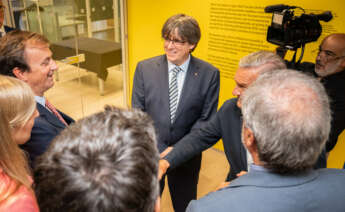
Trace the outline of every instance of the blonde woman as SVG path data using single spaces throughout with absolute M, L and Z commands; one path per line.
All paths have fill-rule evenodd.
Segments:
M 26 158 L 23 152 L 18 146 L 18 144 L 22 144 L 29 140 L 34 121 L 38 114 L 33 94 L 29 86 L 17 79 L 0 75 L 0 211 L 23 211 L 34 212 L 39 211 L 37 204 L 37 202 L 32 189 L 32 181 Z

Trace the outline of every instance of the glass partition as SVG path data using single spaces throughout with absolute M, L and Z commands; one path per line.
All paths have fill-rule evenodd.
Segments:
M 50 41 L 54 59 L 58 62 L 59 69 L 55 74 L 56 85 L 45 93 L 46 97 L 59 109 L 76 119 L 78 119 L 101 110 L 106 104 L 115 105 L 121 107 L 126 107 L 126 98 L 124 92 L 123 86 L 126 82 L 123 81 L 122 57 L 120 31 L 120 9 L 118 0 L 10 0 L 12 14 L 16 28 L 40 33 L 46 36 Z

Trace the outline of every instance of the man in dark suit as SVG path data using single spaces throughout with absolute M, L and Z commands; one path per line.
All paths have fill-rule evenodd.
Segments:
M 197 129 L 216 112 L 218 102 L 219 86 L 219 70 L 208 63 L 192 56 L 190 53 L 195 49 L 200 39 L 200 29 L 196 20 L 189 16 L 182 14 L 178 14 L 168 19 L 165 23 L 162 30 L 162 36 L 164 40 L 164 46 L 165 54 L 139 62 L 137 66 L 134 78 L 132 100 L 132 107 L 141 109 L 146 112 L 153 118 L 158 137 L 158 148 L 160 152 L 177 143 L 187 134 L 193 129 Z M 180 212 L 185 211 L 189 201 L 196 198 L 199 173 L 201 162 L 201 152 L 188 161 L 182 164 L 173 171 L 167 174 L 169 188 L 173 204 L 175 211 Z M 163 191 L 164 185 L 164 176 L 161 182 L 161 192 Z
M 18 79 L 22 80 L 28 84 L 34 92 L 38 110 L 40 115 L 35 121 L 32 131 L 30 140 L 25 144 L 20 147 L 28 152 L 31 166 L 33 167 L 36 157 L 44 153 L 47 148 L 54 137 L 69 124 L 73 122 L 73 119 L 58 110 L 47 101 L 43 94 L 54 85 L 53 74 L 58 68 L 56 63 L 52 58 L 52 53 L 49 48 L 49 41 L 42 35 L 25 31 L 19 31 L 15 30 L 10 32 L 1 38 L 0 47 L 1 66 L 0 73 L 5 75 L 17 77 Z
M 223 139 L 224 150 L 230 165 L 230 171 L 227 177 L 226 182 L 234 179 L 241 173 L 247 171 L 251 161 L 250 155 L 246 151 L 241 142 L 241 129 L 242 123 L 240 107 L 240 97 L 247 87 L 262 73 L 284 68 L 286 67 L 284 62 L 279 56 L 272 52 L 266 51 L 259 51 L 248 55 L 240 60 L 239 67 L 235 75 L 236 86 L 233 91 L 233 95 L 238 97 L 226 101 L 219 110 L 208 122 L 204 124 L 202 128 L 198 130 L 194 130 L 188 135 L 183 138 L 182 141 L 175 145 L 173 150 L 162 160 L 160 162 L 160 166 L 161 172 L 165 172 L 168 167 L 170 167 L 168 172 L 174 169 L 177 165 L 191 157 L 214 145 L 219 139 Z
M 241 98 L 241 108 L 243 116 L 242 135 L 242 142 L 252 156 L 254 164 L 252 164 L 248 173 L 231 182 L 229 186 L 219 191 L 214 192 L 196 201 L 191 202 L 187 209 L 188 212 L 215 211 L 219 212 L 232 211 L 247 212 L 256 211 L 275 211 L 288 212 L 293 211 L 316 212 L 328 211 L 341 212 L 345 211 L 345 204 L 344 200 L 345 194 L 345 170 L 329 169 L 321 169 L 313 170 L 313 166 L 324 146 L 330 131 L 331 113 L 328 96 L 322 84 L 315 78 L 293 70 L 280 70 L 273 72 L 268 72 L 260 76 L 244 93 Z

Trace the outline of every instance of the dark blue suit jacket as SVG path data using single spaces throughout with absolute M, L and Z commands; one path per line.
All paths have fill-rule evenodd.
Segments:
M 7 33 L 13 30 L 14 30 L 16 29 L 5 25 L 4 26 L 5 32 Z
M 45 152 L 48 147 L 50 143 L 66 126 L 53 114 L 44 107 L 41 104 L 37 103 L 37 109 L 40 115 L 35 120 L 33 128 L 31 133 L 31 137 L 29 141 L 22 145 L 20 147 L 27 152 L 29 156 L 29 160 L 31 167 L 34 167 L 34 163 L 37 157 L 41 155 Z M 63 113 L 58 111 L 62 116 L 67 123 L 70 124 L 74 122 L 72 118 Z
M 170 164 L 170 169 L 172 169 L 190 158 L 215 144 L 221 139 L 223 140 L 224 151 L 231 167 L 229 175 L 227 180 L 233 180 L 240 171 L 247 171 L 247 165 L 246 150 L 241 141 L 241 131 L 242 123 L 241 116 L 241 111 L 237 106 L 237 98 L 233 98 L 225 102 L 216 114 L 212 116 L 210 120 L 204 124 L 202 128 L 194 130 L 183 138 L 165 158 Z
M 193 129 L 198 128 L 214 114 L 216 113 L 218 101 L 219 89 L 219 79 L 220 77 L 218 69 L 206 62 L 192 56 L 190 62 L 186 75 L 178 106 L 176 113 L 176 118 L 172 125 L 170 119 L 169 96 L 169 88 L 168 63 L 165 55 L 155 57 L 145 60 L 138 63 L 135 73 L 133 85 L 132 102 L 132 107 L 141 109 L 146 112 L 152 117 L 158 137 L 158 148 L 161 153 L 166 148 L 175 144 Z
M 243 171 L 247 171 L 247 155 L 246 150 L 241 140 L 242 120 L 241 110 L 237 106 L 237 98 L 233 98 L 226 101 L 215 115 L 198 130 L 194 130 L 183 138 L 180 142 L 175 145 L 173 150 L 164 158 L 170 163 L 170 169 L 174 168 L 180 164 L 198 154 L 204 150 L 209 148 L 215 144 L 221 139 L 223 140 L 224 151 L 230 166 L 230 171 L 227 177 L 226 181 L 234 180 L 239 172 Z M 326 168 L 325 152 L 323 152 L 320 156 L 314 168 Z

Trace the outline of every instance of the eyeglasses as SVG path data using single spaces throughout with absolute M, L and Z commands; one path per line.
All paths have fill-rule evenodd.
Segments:
M 315 50 L 312 52 L 317 54 L 317 56 L 324 57 L 324 58 L 328 63 L 328 61 L 332 61 L 340 59 L 345 57 L 345 55 L 343 56 L 338 56 L 333 52 L 329 50 L 323 50 L 320 48 Z
M 187 41 L 178 40 L 176 39 L 164 38 L 165 41 L 168 45 L 171 41 L 172 45 L 176 46 L 180 46 L 179 47 L 184 45 L 186 42 Z

